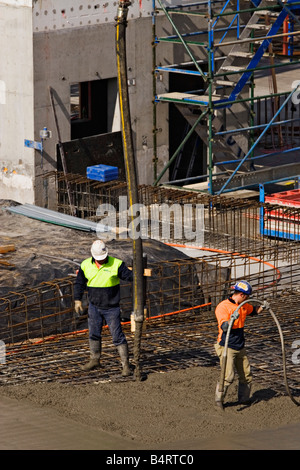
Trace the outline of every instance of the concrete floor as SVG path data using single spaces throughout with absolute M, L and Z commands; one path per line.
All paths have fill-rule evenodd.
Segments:
M 118 436 L 94 429 L 90 426 L 79 424 L 70 419 L 63 418 L 54 411 L 50 409 L 38 407 L 30 404 L 2 397 L 0 403 L 1 426 L 0 431 L 0 450 L 99 450 L 115 452 L 117 450 L 121 451 L 128 450 L 136 451 L 132 455 L 138 455 L 139 451 L 146 450 L 143 446 Z M 300 450 L 300 423 L 276 429 L 229 436 L 223 435 L 217 438 L 197 441 L 186 441 L 164 444 L 151 450 L 279 450 Z
M 136 445 L 117 436 L 111 435 L 108 433 L 96 431 L 91 427 L 76 423 L 72 420 L 59 416 L 55 411 L 45 408 L 38 407 L 22 401 L 22 403 L 8 398 L 0 397 L 0 404 L 1 425 L 0 430 L 0 450 L 85 450 L 136 449 Z

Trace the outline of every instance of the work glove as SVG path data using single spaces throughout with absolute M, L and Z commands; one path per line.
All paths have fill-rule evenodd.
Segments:
M 82 302 L 79 300 L 75 300 L 75 312 L 79 315 L 80 313 L 84 313 L 83 312 Z
M 270 307 L 270 306 L 269 302 L 265 300 L 263 304 L 261 305 L 262 309 L 269 309 Z
M 237 310 L 235 311 L 234 311 L 230 318 L 235 320 L 239 318 L 239 311 Z
M 229 326 L 228 322 L 223 322 L 221 326 L 221 328 L 225 334 L 227 331 Z

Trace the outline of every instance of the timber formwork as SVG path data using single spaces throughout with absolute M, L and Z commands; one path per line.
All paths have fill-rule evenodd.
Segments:
M 171 83 L 170 76 L 185 76 L 186 90 L 180 81 L 177 90 L 173 87 L 163 94 L 158 92 L 158 82 L 154 80 L 154 135 L 159 130 L 157 108 L 165 103 L 178 109 L 187 122 L 186 134 L 161 172 L 156 174 L 155 185 L 159 184 L 166 171 L 171 169 L 169 181 L 179 185 L 198 182 L 203 182 L 201 189 L 215 195 L 239 189 L 256 187 L 261 183 L 265 184 L 299 176 L 300 168 L 298 162 L 276 164 L 291 152 L 299 151 L 299 112 L 297 72 L 300 64 L 295 46 L 299 38 L 299 21 L 300 2 L 295 0 L 254 0 L 247 2 L 240 0 L 230 1 L 209 0 L 196 2 L 153 0 L 154 70 L 155 77 L 168 76 L 167 82 Z M 195 155 L 184 154 L 184 146 L 196 132 L 208 153 L 203 152 L 202 158 L 206 161 L 207 173 L 190 176 L 190 168 Z M 268 93 L 255 93 L 256 81 L 263 74 L 270 77 L 272 88 Z M 168 19 L 170 27 L 169 34 L 162 36 L 156 35 L 160 16 Z M 289 73 L 285 90 L 278 90 L 276 76 L 283 69 Z M 178 180 L 176 171 L 181 165 L 186 168 L 185 176 Z M 188 58 L 183 62 L 172 65 L 172 56 Z M 198 88 L 190 88 L 190 77 L 198 78 Z M 163 61 L 157 61 L 161 44 L 163 44 Z M 166 53 L 169 44 L 170 56 Z M 280 47 L 282 52 L 276 55 Z M 175 49 L 180 51 L 176 56 Z

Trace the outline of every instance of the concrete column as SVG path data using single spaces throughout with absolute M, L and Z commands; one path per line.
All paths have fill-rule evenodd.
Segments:
M 0 57 L 1 68 L 0 77 L 0 199 L 10 199 L 23 203 L 34 203 L 34 150 L 24 146 L 24 139 L 34 140 L 33 89 L 33 56 L 32 33 L 32 1 L 26 0 L 8 0 L 0 2 L 0 28 L 1 34 Z

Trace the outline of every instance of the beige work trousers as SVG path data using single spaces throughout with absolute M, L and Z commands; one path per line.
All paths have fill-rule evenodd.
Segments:
M 252 381 L 252 376 L 249 362 L 247 357 L 245 348 L 237 351 L 228 347 L 227 352 L 227 357 L 225 375 L 224 386 L 228 386 L 232 383 L 234 379 L 235 371 L 237 372 L 240 383 L 246 384 L 250 384 Z M 223 354 L 224 347 L 219 345 L 219 343 L 215 343 L 215 349 L 220 361 L 221 366 L 222 368 Z

